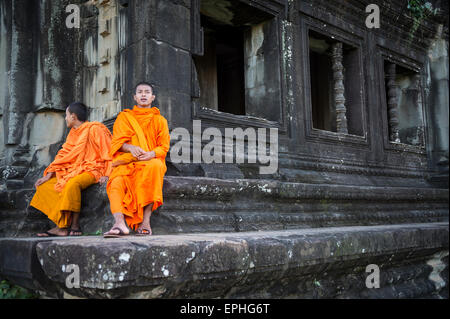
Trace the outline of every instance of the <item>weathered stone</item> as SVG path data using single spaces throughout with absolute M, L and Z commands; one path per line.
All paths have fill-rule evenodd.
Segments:
M 5 240 L 0 251 L 0 271 L 2 278 L 8 277 L 11 280 L 17 284 L 30 289 L 36 289 L 56 293 L 55 287 L 51 281 L 43 272 L 36 255 L 36 246 L 39 241 L 31 239 L 15 240 Z
M 207 177 L 222 179 L 240 179 L 244 177 L 244 176 L 238 167 L 234 164 L 217 163 L 205 164 L 201 163 L 200 166 L 204 172 L 204 176 Z
M 191 45 L 190 36 L 191 32 L 190 25 L 190 12 L 189 8 L 173 1 L 158 1 L 155 9 L 157 13 L 156 18 L 157 20 L 155 24 L 156 27 L 155 32 L 155 39 L 168 43 L 174 46 L 185 50 L 189 50 Z M 169 32 L 166 30 L 172 30 Z
M 399 0 L 381 2 L 382 27 L 378 30 L 366 28 L 365 4 L 357 1 L 317 0 L 193 1 L 183 0 L 37 1 L 12 0 L 0 2 L 0 204 L 0 236 L 26 237 L 52 227 L 45 215 L 27 207 L 34 192 L 33 185 L 60 148 L 67 132 L 62 125 L 65 105 L 77 99 L 91 106 L 90 120 L 103 121 L 111 130 L 118 111 L 133 106 L 134 84 L 145 79 L 155 85 L 156 105 L 168 122 L 171 130 L 180 126 L 192 133 L 194 120 L 202 120 L 204 128 L 277 128 L 278 171 L 270 175 L 260 175 L 259 165 L 245 162 L 226 165 L 198 163 L 174 164 L 167 154 L 168 169 L 164 185 L 164 204 L 150 219 L 155 237 L 117 240 L 118 247 L 131 259 L 115 250 L 112 242 L 93 237 L 62 239 L 39 244 L 44 268 L 56 290 L 40 285 L 55 296 L 136 297 L 265 297 L 324 298 L 448 297 L 448 231 L 434 223 L 448 223 L 448 120 L 448 40 L 448 2 L 432 1 L 441 11 L 422 20 L 417 30 L 411 30 L 412 14 Z M 309 30 L 333 42 L 343 43 L 343 69 L 336 83 L 344 85 L 349 134 L 320 129 L 313 125 Z M 217 81 L 203 78 L 202 54 L 215 45 L 205 34 L 210 18 L 246 30 L 248 43 L 240 42 L 237 58 L 248 62 L 243 71 L 247 95 L 245 107 L 232 100 L 228 109 L 207 101 L 217 94 Z M 400 143 L 390 142 L 384 63 L 391 63 L 417 74 L 412 86 L 404 81 L 406 103 L 400 103 Z M 113 220 L 104 186 L 95 185 L 83 192 L 81 225 L 85 234 L 98 234 L 111 228 Z M 17 240 L 21 243 L 2 241 L 2 262 L 25 260 L 16 278 L 34 288 L 35 269 L 26 265 L 36 264 L 35 241 Z M 88 278 L 81 291 L 64 290 L 64 277 L 60 270 L 68 259 L 83 264 L 83 277 Z M 371 262 L 382 266 L 381 289 L 365 289 L 365 266 Z M 65 28 L 65 7 L 70 3 L 81 6 L 81 29 Z M 101 272 L 96 261 L 108 266 L 113 272 Z M 353 250 L 352 245 L 371 250 L 370 254 Z M 416 107 L 411 120 L 409 105 Z M 217 232 L 211 235 L 181 234 Z
M 59 142 L 63 137 L 63 135 L 66 129 L 65 125 L 64 116 L 66 116 L 62 113 L 45 112 L 36 114 L 32 121 L 30 133 L 30 138 L 29 143 L 33 146 L 45 146 L 53 144 Z
M 127 58 L 127 62 L 130 68 L 135 65 L 140 65 L 140 67 L 130 72 L 129 76 L 132 76 L 130 83 L 136 83 L 141 79 L 145 79 L 156 86 L 164 90 L 171 90 L 190 95 L 191 91 L 190 86 L 190 81 L 186 82 L 179 80 L 182 78 L 190 78 L 191 66 L 191 59 L 189 52 L 175 47 L 167 43 L 152 38 L 150 39 L 144 39 L 129 47 L 129 54 Z M 158 90 L 155 94 L 158 96 Z
M 57 239 L 22 239 L 13 240 L 17 252 L 28 252 L 35 244 L 37 257 L 44 273 L 61 295 L 63 291 L 73 296 L 103 298 L 142 296 L 157 298 L 180 297 L 262 298 L 296 297 L 311 298 L 405 298 L 430 297 L 448 294 L 448 282 L 443 286 L 436 286 L 436 280 L 447 266 L 448 246 L 448 223 L 430 223 L 383 226 L 330 228 L 300 230 L 222 234 L 218 233 L 202 234 L 154 236 L 146 238 L 132 236 L 121 239 L 105 239 L 96 237 Z M 20 255 L 12 259 L 5 251 L 11 244 L 11 239 L 0 239 L 2 276 L 8 278 L 16 265 L 23 265 Z M 370 264 L 377 264 L 381 271 L 380 289 L 368 289 L 365 284 L 367 275 L 366 266 Z M 80 289 L 75 288 L 69 289 L 66 285 L 67 276 L 73 272 L 69 265 L 79 266 Z M 23 279 L 36 274 L 37 269 L 21 268 L 15 274 Z M 39 288 L 28 280 L 27 284 Z
M 448 194 L 447 190 L 373 187 L 359 187 L 344 185 L 309 184 L 255 180 L 236 179 L 232 180 L 201 177 L 166 176 L 164 183 L 164 204 L 151 218 L 152 227 L 154 234 L 167 234 L 201 232 L 223 232 L 288 229 L 318 227 L 395 224 L 415 222 L 419 223 L 448 221 Z M 83 192 L 80 222 L 84 232 L 92 234 L 106 231 L 111 227 L 113 220 L 109 207 L 109 202 L 104 185 L 93 185 Z M 23 207 L 30 201 L 34 191 L 23 192 L 17 191 L 10 192 L 11 200 L 9 205 Z M 23 216 L 17 224 L 17 217 L 10 225 L 21 225 L 16 231 L 17 236 L 27 236 L 33 234 L 27 227 L 29 215 L 38 214 L 34 210 Z M 26 199 L 20 204 L 15 204 L 21 197 Z

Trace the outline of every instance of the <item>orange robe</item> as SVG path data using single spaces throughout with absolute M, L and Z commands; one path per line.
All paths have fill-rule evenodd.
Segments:
M 71 215 L 66 213 L 66 211 L 79 212 L 81 205 L 81 190 L 97 182 L 101 176 L 109 176 L 112 170 L 112 162 L 109 153 L 111 145 L 111 134 L 106 126 L 98 122 L 85 122 L 77 128 L 72 128 L 67 137 L 66 141 L 58 152 L 53 162 L 44 170 L 44 176 L 51 172 L 55 172 L 56 176 L 52 178 L 38 187 L 30 205 L 41 211 L 59 227 L 64 228 L 70 225 L 71 219 Z
M 144 207 L 153 203 L 152 212 L 163 204 L 163 179 L 167 169 L 165 162 L 165 158 L 170 146 L 170 136 L 167 121 L 160 113 L 158 107 L 142 108 L 135 106 L 132 110 L 124 110 L 118 115 L 113 128 L 113 135 L 110 154 L 113 158 L 113 169 L 107 185 L 107 192 L 112 213 L 123 213 L 126 221 L 130 228 L 135 229 L 143 220 Z M 140 146 L 145 151 L 155 151 L 156 157 L 146 161 L 139 161 L 130 154 L 119 151 L 124 143 Z

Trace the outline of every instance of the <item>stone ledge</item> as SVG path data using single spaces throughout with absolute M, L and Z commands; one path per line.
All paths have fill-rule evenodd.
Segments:
M 449 194 L 447 189 L 358 186 L 296 183 L 275 181 L 238 179 L 228 180 L 200 177 L 180 177 L 166 176 L 164 183 L 164 204 L 152 217 L 151 223 L 155 234 L 168 234 L 202 232 L 231 232 L 238 231 L 279 230 L 297 228 L 415 223 L 448 222 L 448 204 Z M 24 191 L 8 196 L 20 202 L 16 212 L 7 213 L 8 206 L 0 212 L 0 232 L 5 233 L 1 236 L 30 236 L 51 226 L 45 226 L 46 220 L 44 215 L 31 211 L 27 214 L 21 213 L 34 193 L 30 190 L 28 194 Z M 83 193 L 82 204 L 81 226 L 85 232 L 92 234 L 107 231 L 112 225 L 113 220 L 109 208 L 109 201 L 104 186 L 93 185 Z M 2 218 L 4 214 L 18 216 L 12 224 L 11 218 Z M 18 229 L 11 230 L 11 225 L 18 225 Z
M 448 275 L 441 277 L 432 276 L 438 268 L 448 273 L 448 223 L 374 226 L 337 227 L 294 230 L 235 233 L 219 233 L 164 235 L 148 237 L 131 236 L 118 239 L 107 239 L 96 237 L 46 239 L 34 238 L 0 239 L 0 277 L 17 279 L 21 269 L 23 278 L 35 278 L 27 286 L 38 286 L 36 282 L 52 281 L 52 289 L 46 289 L 47 293 L 59 296 L 66 294 L 80 297 L 99 298 L 129 297 L 134 298 L 256 297 L 271 298 L 288 297 L 321 298 L 338 298 L 345 297 L 368 298 L 372 297 L 431 296 L 448 291 Z M 382 290 L 365 288 L 365 267 L 369 264 L 377 264 L 380 268 Z M 78 265 L 80 270 L 80 288 L 67 289 L 65 283 L 69 272 L 64 271 L 69 264 Z M 34 247 L 43 272 L 37 275 L 36 268 L 22 267 L 33 258 L 30 246 Z M 426 264 L 431 260 L 438 261 L 441 268 Z

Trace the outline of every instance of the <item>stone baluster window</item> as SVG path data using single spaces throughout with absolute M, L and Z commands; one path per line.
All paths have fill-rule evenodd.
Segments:
M 313 128 L 333 132 L 363 136 L 364 134 L 362 115 L 362 95 L 359 53 L 357 48 L 312 30 L 309 30 L 309 60 L 312 116 Z
M 418 72 L 399 65 L 390 61 L 385 60 L 384 66 L 385 76 L 387 115 L 389 131 L 389 142 L 407 144 L 421 147 L 425 145 L 424 136 L 424 130 L 423 107 L 420 80 L 420 75 Z

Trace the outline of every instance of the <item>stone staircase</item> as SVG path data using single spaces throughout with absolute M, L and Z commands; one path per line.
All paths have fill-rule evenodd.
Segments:
M 113 298 L 118 297 L 147 298 L 173 298 L 177 297 L 222 298 L 361 298 L 426 297 L 435 298 L 448 297 L 448 189 L 314 184 L 252 179 L 222 179 L 203 177 L 166 176 L 164 184 L 164 204 L 151 218 L 154 236 L 148 237 L 129 236 L 121 239 L 105 239 L 100 236 L 83 236 L 79 238 L 38 238 L 30 236 L 49 227 L 46 217 L 33 209 L 25 209 L 34 192 L 22 191 L 21 195 L 10 191 L 7 201 L 2 201 L 1 211 L 0 276 L 55 297 Z M 80 222 L 85 234 L 97 234 L 108 230 L 113 222 L 104 185 L 93 185 L 83 193 L 83 204 Z M 370 289 L 365 286 L 366 268 L 371 263 L 380 267 L 380 289 Z M 68 288 L 65 280 L 69 274 L 63 270 L 70 263 L 80 268 L 80 288 Z M 19 201 L 23 202 L 19 207 L 8 204 Z M 15 214 L 14 207 L 19 208 L 23 212 Z
M 2 169 L 2 177 L 6 182 L 6 187 L 9 189 L 20 189 L 24 188 L 24 178 L 28 171 L 30 164 L 29 146 L 20 146 L 13 152 L 11 164 L 7 166 Z

